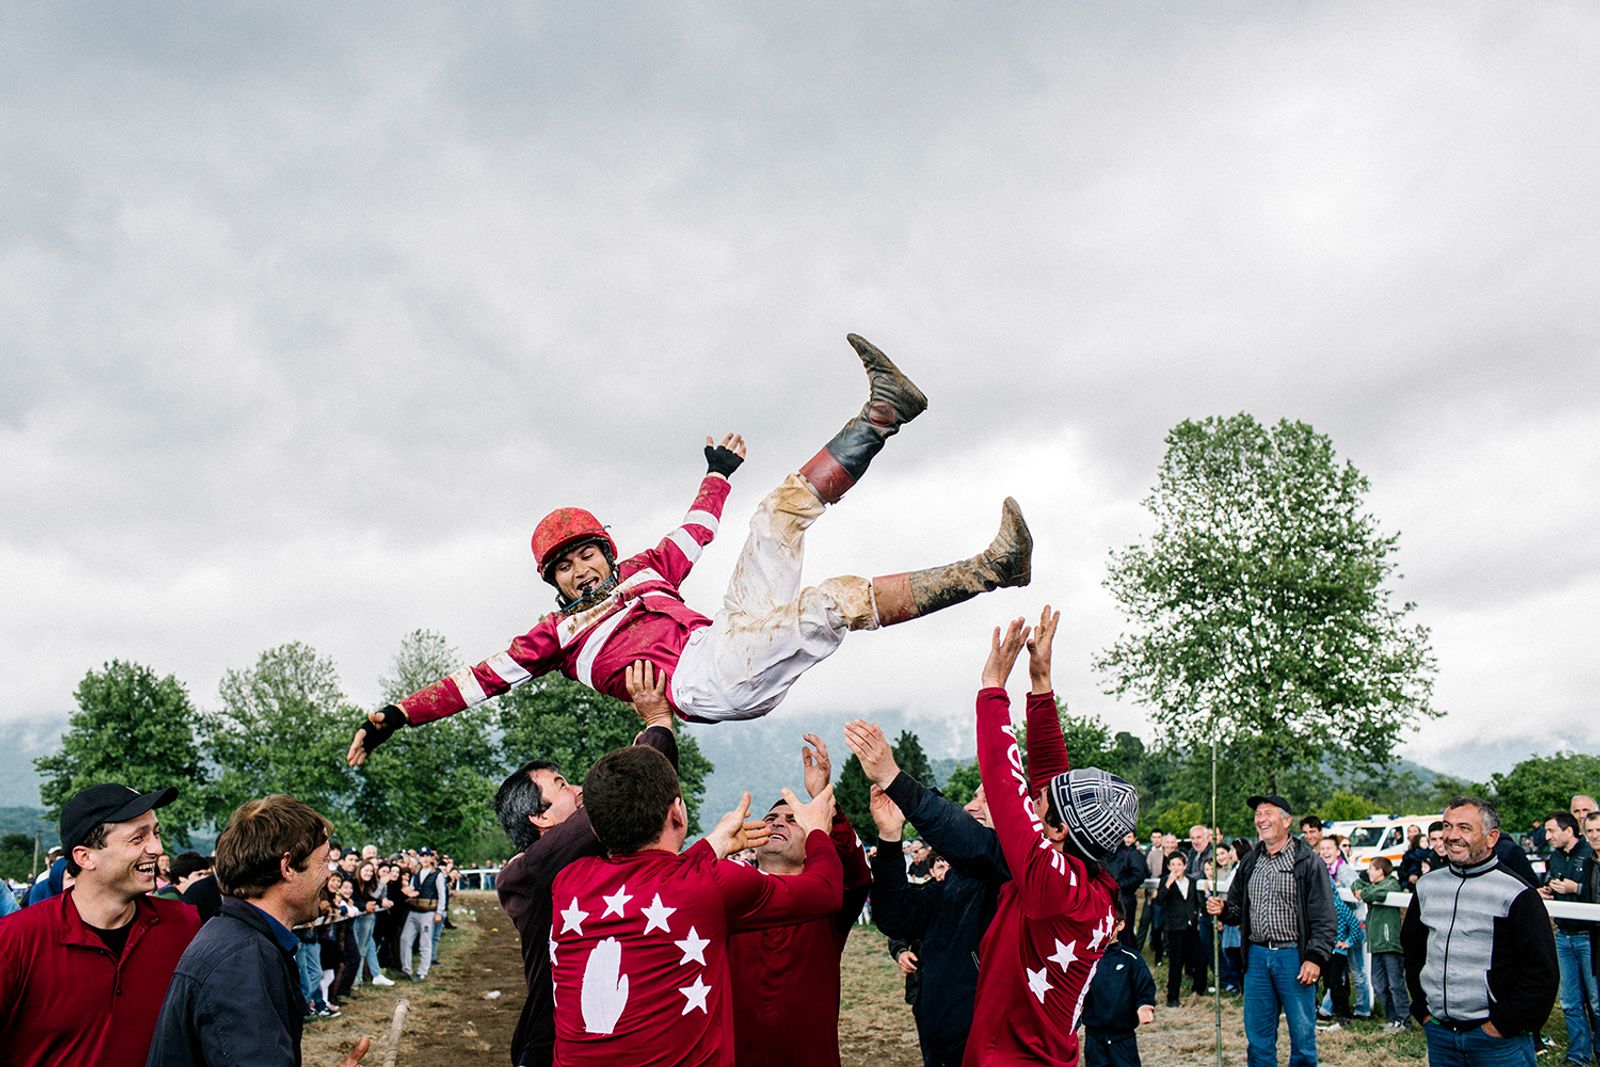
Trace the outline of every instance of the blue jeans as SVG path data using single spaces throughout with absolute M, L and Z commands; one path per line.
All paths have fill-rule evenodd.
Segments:
M 1347 953 L 1349 981 L 1352 992 L 1353 1013 L 1358 1017 L 1370 1017 L 1373 1004 L 1372 991 L 1367 972 L 1367 959 L 1365 935 L 1363 931 L 1351 945 Z M 1324 1014 L 1332 1014 L 1331 992 L 1324 995 L 1318 1010 Z
M 1565 931 L 1558 928 L 1554 933 L 1560 973 L 1560 1001 L 1568 1033 L 1568 1047 L 1566 1058 L 1569 1063 L 1586 1064 L 1593 1058 L 1594 1050 L 1591 1015 L 1600 1015 L 1600 1004 L 1594 976 L 1590 970 L 1590 934 Z
M 365 967 L 368 981 L 382 972 L 378 959 L 374 933 L 376 913 L 366 913 L 356 917 L 353 921 L 353 931 L 359 960 Z
M 325 1006 L 321 993 L 322 966 L 320 945 L 314 939 L 308 942 L 302 934 L 297 954 L 297 960 L 302 994 L 309 1009 L 313 1010 Z
M 1457 1033 L 1431 1021 L 1424 1025 L 1430 1067 L 1534 1067 L 1535 1057 L 1533 1038 L 1528 1035 L 1500 1038 L 1489 1036 L 1481 1028 L 1462 1033 Z
M 1296 945 L 1276 949 L 1248 942 L 1243 993 L 1244 1024 L 1247 1040 L 1247 1067 L 1277 1067 L 1277 1033 L 1280 1010 L 1287 1021 L 1290 1039 L 1289 1067 L 1316 1067 L 1315 985 L 1301 985 L 1298 980 L 1301 962 Z

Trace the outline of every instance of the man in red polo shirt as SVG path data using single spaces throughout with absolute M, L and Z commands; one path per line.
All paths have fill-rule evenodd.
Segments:
M 61 895 L 0 922 L 0 1045 L 5 1063 L 14 1067 L 144 1067 L 160 1008 L 177 963 L 201 925 L 197 911 L 185 903 L 153 897 L 158 859 L 164 853 L 155 810 L 173 801 L 179 793 L 171 787 L 142 794 L 125 786 L 105 783 L 79 792 L 64 805 L 60 820 L 61 840 L 76 885 Z
M 840 1000 L 840 961 L 850 930 L 860 913 L 872 881 L 871 871 L 859 840 L 838 805 L 834 806 L 830 837 L 843 868 L 843 904 L 836 912 L 803 921 L 733 934 L 728 946 L 732 977 L 736 1067 L 840 1067 L 838 1028 Z M 765 874 L 780 878 L 796 877 L 806 869 L 807 835 L 799 828 L 792 805 L 781 798 L 763 819 L 772 836 L 756 850 L 756 866 Z M 806 789 L 815 798 L 830 786 L 831 765 L 827 748 L 816 734 L 806 734 L 802 754 Z M 772 1039 L 777 1032 L 785 1035 L 782 1041 Z

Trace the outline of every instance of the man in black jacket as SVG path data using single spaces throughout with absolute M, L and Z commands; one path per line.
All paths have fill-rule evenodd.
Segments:
M 1451 801 L 1444 814 L 1444 841 L 1450 866 L 1427 873 L 1416 883 L 1414 900 L 1402 923 L 1401 936 L 1412 1014 L 1424 1025 L 1431 1067 L 1533 1067 L 1535 1060 L 1533 1034 L 1544 1024 L 1553 1006 L 1559 982 L 1556 948 L 1547 910 L 1539 893 L 1505 871 L 1492 850 L 1499 835 L 1499 813 L 1478 797 L 1462 796 Z
M 960 1067 L 972 1020 L 979 944 L 995 912 L 999 886 L 1011 878 L 991 825 L 982 787 L 963 809 L 899 770 L 880 727 L 857 720 L 846 724 L 844 737 L 873 784 L 870 809 L 881 839 L 873 859 L 872 920 L 888 937 L 919 942 L 915 965 L 921 974 L 920 987 L 913 1010 L 925 1067 Z M 926 841 L 951 865 L 943 880 L 909 884 L 899 845 L 907 817 Z
M 1120 912 L 1123 917 L 1123 924 L 1117 938 L 1123 945 L 1137 950 L 1138 944 L 1135 928 L 1135 918 L 1137 914 L 1137 896 L 1147 877 L 1147 864 L 1145 855 L 1137 846 L 1137 837 L 1132 831 L 1125 835 L 1123 843 L 1103 865 L 1117 882 L 1120 893 Z
M 313 810 L 289 796 L 275 795 L 240 806 L 218 839 L 215 873 L 224 892 L 218 917 L 203 926 L 178 963 L 158 1021 L 146 1067 L 198 1067 L 202 1065 L 249 1064 L 253 1067 L 299 1067 L 301 1030 L 305 1007 L 295 958 L 299 943 L 291 929 L 318 916 L 317 900 L 328 879 L 328 822 Z M 355 1067 L 371 1044 L 364 1036 L 340 1067 Z
M 1244 1015 L 1249 1067 L 1275 1067 L 1279 1012 L 1287 1019 L 1290 1039 L 1289 1067 L 1316 1067 L 1315 989 L 1334 946 L 1337 923 L 1331 878 L 1320 857 L 1290 834 L 1292 818 L 1288 802 L 1278 795 L 1259 795 L 1248 798 L 1260 843 L 1242 857 L 1226 898 L 1211 897 L 1206 910 L 1226 924 L 1240 926 L 1243 940 L 1241 959 L 1244 970 Z

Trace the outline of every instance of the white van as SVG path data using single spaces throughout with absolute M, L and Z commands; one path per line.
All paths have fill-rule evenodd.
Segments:
M 1439 814 L 1424 815 L 1375 815 L 1366 819 L 1325 823 L 1323 828 L 1325 836 L 1335 834 L 1349 838 L 1350 844 L 1350 862 L 1359 870 L 1364 870 L 1373 856 L 1384 855 L 1398 868 L 1402 857 L 1409 846 L 1409 830 L 1414 827 L 1423 834 L 1423 843 L 1426 844 L 1426 829 L 1430 823 L 1438 820 Z

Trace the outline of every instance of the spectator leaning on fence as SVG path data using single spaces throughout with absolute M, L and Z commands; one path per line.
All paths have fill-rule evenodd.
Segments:
M 1289 1067 L 1315 1067 L 1315 988 L 1332 952 L 1337 923 L 1331 878 L 1318 855 L 1290 835 L 1292 816 L 1287 800 L 1278 795 L 1259 795 L 1248 798 L 1260 843 L 1243 856 L 1226 898 L 1212 897 L 1207 909 L 1227 924 L 1240 926 L 1244 944 L 1244 1019 L 1249 1067 L 1275 1067 L 1279 1011 L 1288 1023 L 1290 1042 Z
M 1548 913 L 1538 892 L 1503 870 L 1492 848 L 1499 834 L 1499 816 L 1493 806 L 1479 798 L 1464 795 L 1451 801 L 1444 814 L 1444 834 L 1450 866 L 1424 875 L 1415 886 L 1415 900 L 1403 919 L 1401 935 L 1412 1015 L 1424 1024 L 1431 1067 L 1533 1067 L 1535 1059 L 1533 1036 L 1550 1014 L 1558 986 L 1558 964 Z
M 147 1067 L 187 1067 L 235 1065 L 254 1067 L 298 1067 L 304 1003 L 296 955 L 301 944 L 290 928 L 315 919 L 329 870 L 327 862 L 329 823 L 314 810 L 288 796 L 276 795 L 245 803 L 234 812 L 217 842 L 216 873 L 224 893 L 218 918 L 207 923 L 182 956 L 162 1008 Z M 340 1067 L 352 1067 L 365 1053 L 370 1041 L 363 1037 Z
M 103 784 L 78 792 L 63 807 L 59 825 L 68 869 L 76 883 L 60 895 L 0 922 L 0 1059 L 10 1067 L 143 1067 L 162 1000 L 177 962 L 201 925 L 195 911 L 181 902 L 154 898 L 157 861 L 163 851 L 155 811 L 178 797 L 174 788 L 142 793 L 121 785 Z

